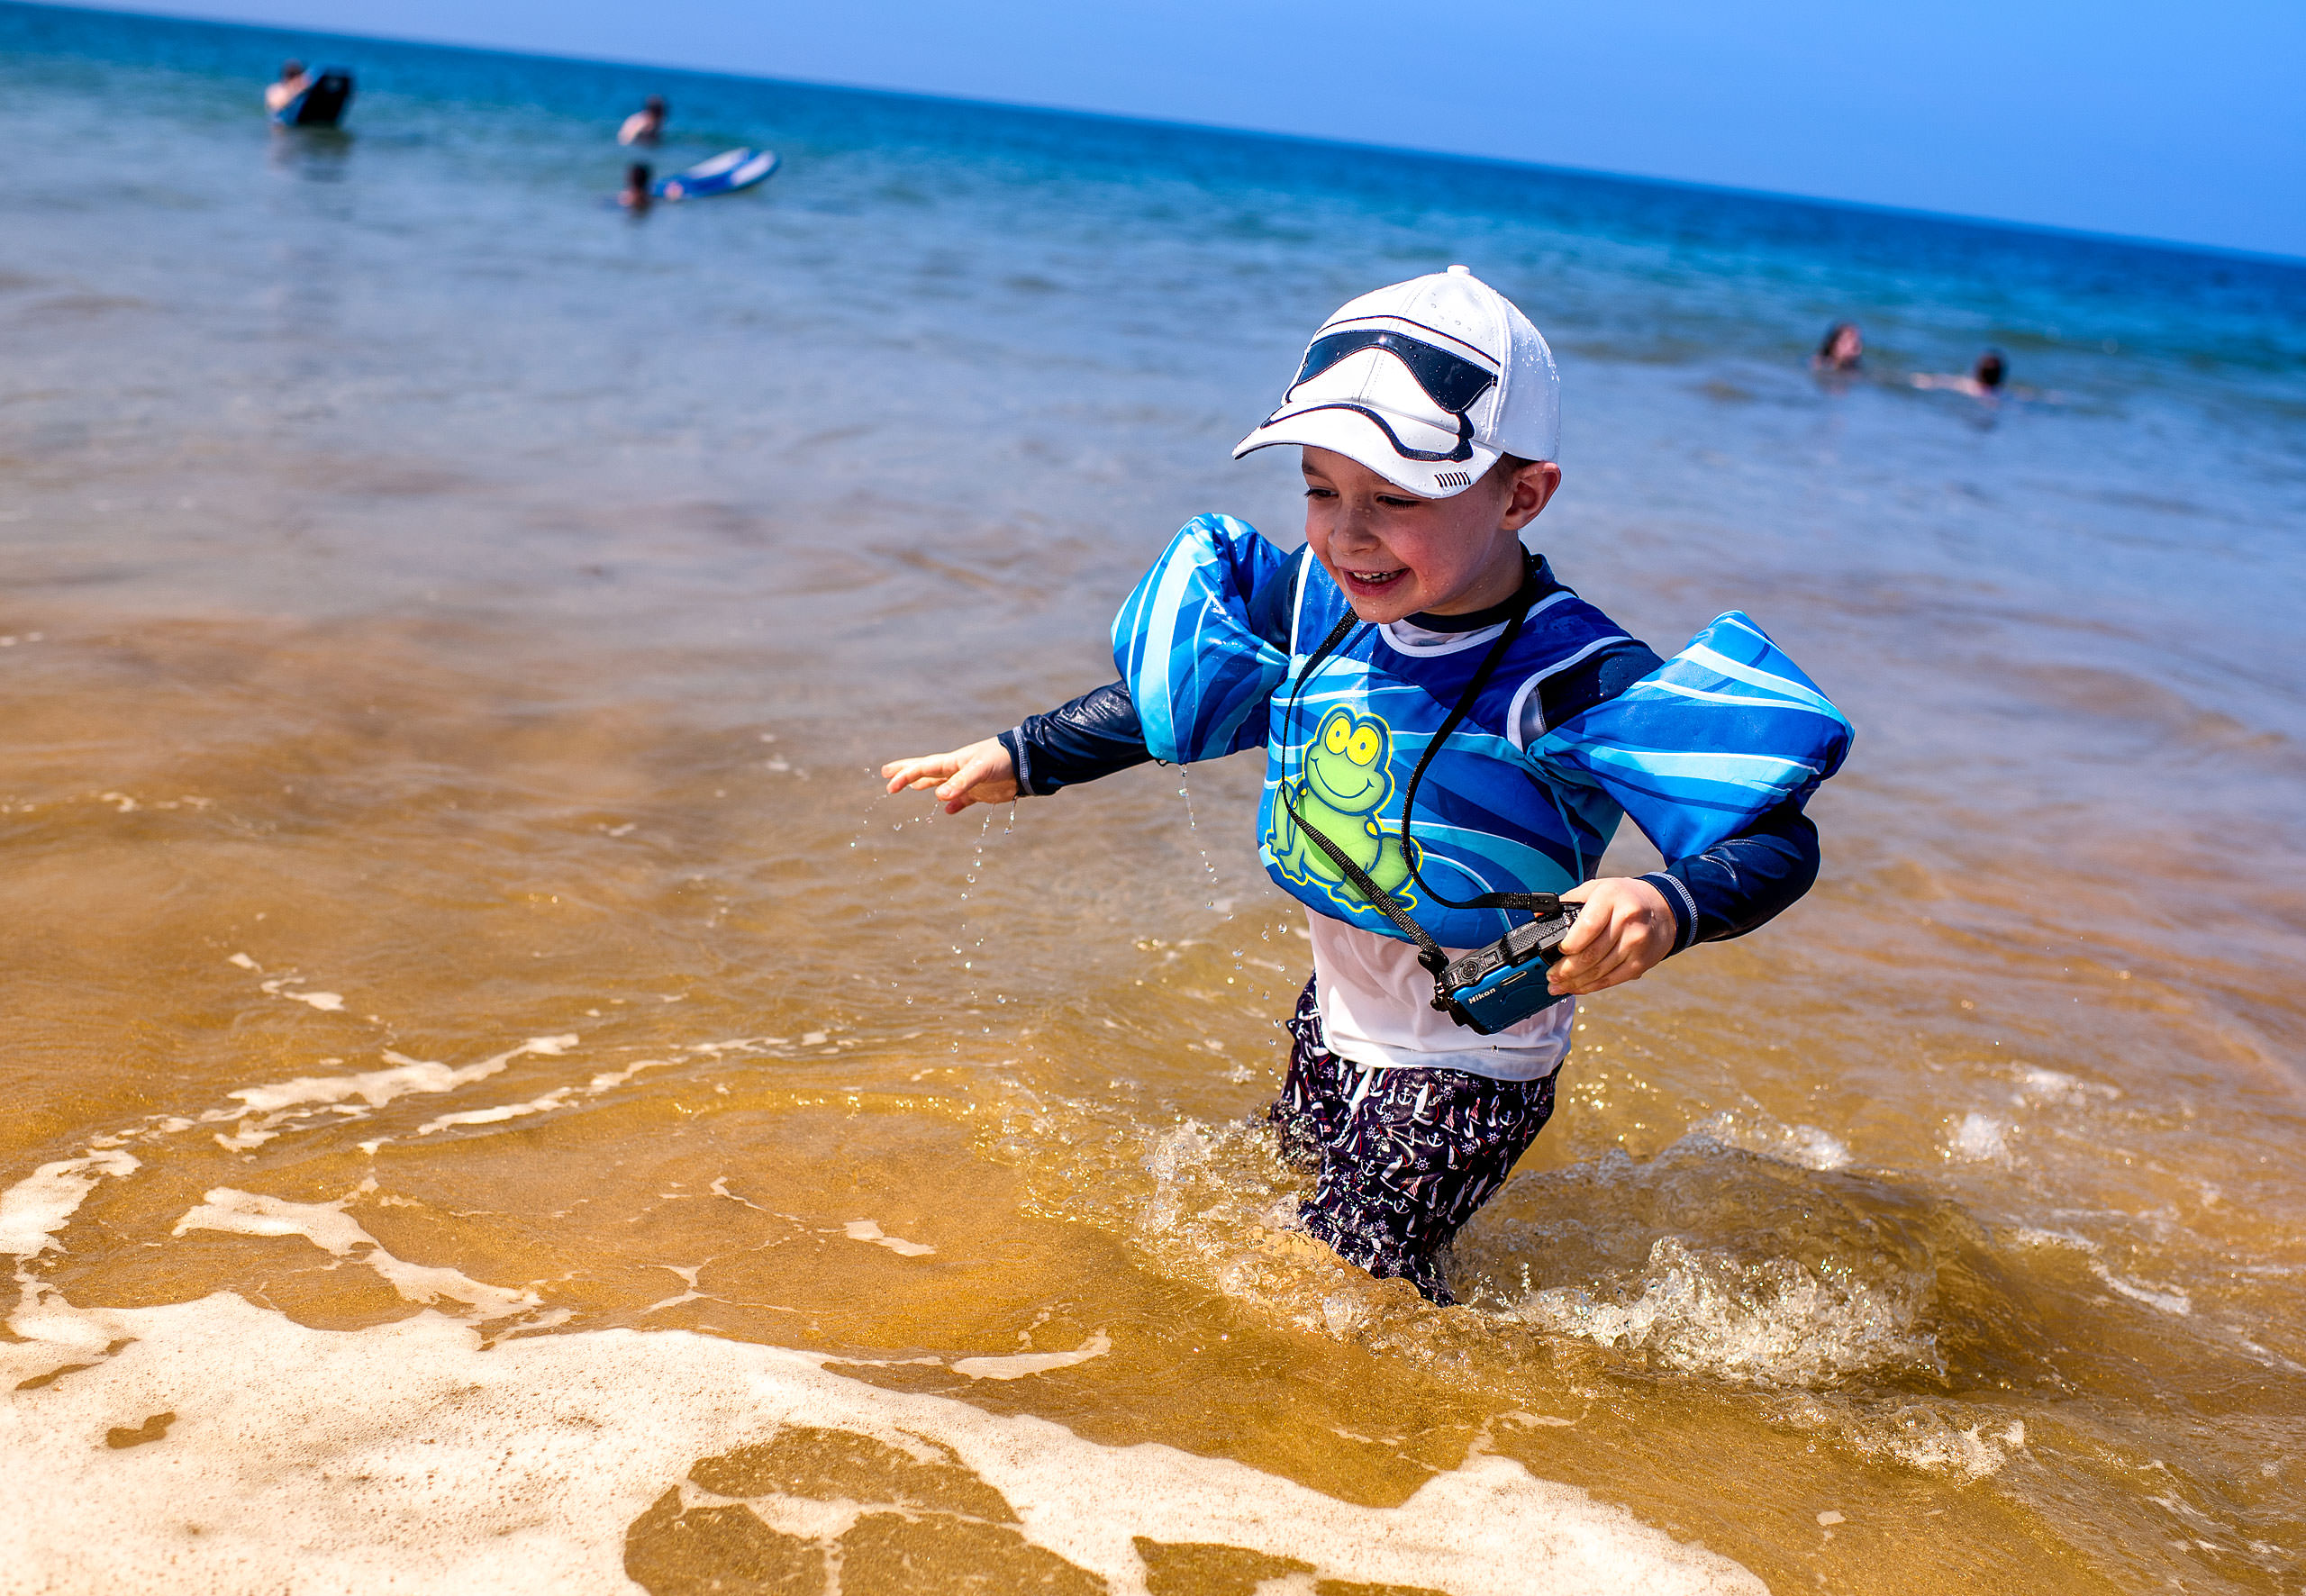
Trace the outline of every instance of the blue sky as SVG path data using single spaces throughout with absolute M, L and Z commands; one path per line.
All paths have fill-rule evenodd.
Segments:
M 1444 6 L 1389 0 L 850 0 L 803 6 L 748 0 L 144 0 L 130 8 L 1074 108 L 1481 155 L 2306 257 L 2306 0 L 2197 0 L 2183 6 L 2128 0 L 1953 0 L 1896 6 L 1812 0 L 1457 0 Z

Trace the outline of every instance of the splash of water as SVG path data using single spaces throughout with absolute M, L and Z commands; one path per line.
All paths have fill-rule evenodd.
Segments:
M 1709 1138 L 1726 1146 L 1817 1171 L 1833 1171 L 1849 1167 L 1853 1158 L 1848 1143 L 1818 1127 L 1805 1124 L 1788 1126 L 1761 1112 L 1739 1114 L 1725 1111 L 1715 1114 L 1692 1127 L 1690 1136 Z
M 1622 1352 L 1641 1353 L 1661 1366 L 1760 1384 L 1819 1386 L 1886 1368 L 1928 1365 L 1933 1361 L 1932 1339 L 1922 1325 L 1930 1281 L 1911 1273 L 1872 1281 L 1832 1262 L 1817 1268 L 1782 1256 L 1742 1262 L 1725 1249 L 1696 1246 L 1675 1235 L 1657 1238 L 1639 1274 L 1593 1289 L 1562 1285 L 1533 1291 L 1512 1311 L 1525 1322 Z
M 1210 894 L 1203 906 L 1222 917 L 1221 923 L 1230 927 L 1237 918 L 1230 900 L 1218 897 L 1221 877 L 1200 833 L 1190 792 L 1187 766 L 1179 766 L 1177 792 L 1185 805 L 1189 829 L 1201 861 L 1204 883 Z M 1235 936 L 1228 931 L 1223 938 L 1231 962 L 1231 973 L 1227 975 L 1227 985 L 1243 984 L 1247 978 L 1246 948 L 1230 946 Z M 1259 991 L 1260 1000 L 1271 998 L 1270 991 Z

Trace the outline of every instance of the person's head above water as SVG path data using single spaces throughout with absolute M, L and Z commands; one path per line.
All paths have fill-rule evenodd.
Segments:
M 279 80 L 285 82 L 292 81 L 304 76 L 305 71 L 304 65 L 298 60 L 291 59 L 283 62 L 279 76 Z
M 1465 613 L 1508 600 L 1522 579 L 1519 530 L 1539 512 L 1558 484 L 1558 376 L 1544 337 L 1510 301 L 1460 266 L 1362 295 L 1341 307 L 1316 332 L 1278 408 L 1236 448 L 1235 457 L 1276 445 L 1300 445 L 1308 497 L 1307 540 L 1365 621 L 1391 621 L 1422 612 Z
M 1856 322 L 1840 321 L 1829 329 L 1813 359 L 1813 365 L 1828 370 L 1848 370 L 1861 365 L 1865 343 L 1861 332 Z
M 660 140 L 667 112 L 667 103 L 661 95 L 651 95 L 646 99 L 642 109 L 626 117 L 619 131 L 618 141 L 622 145 L 653 145 Z
M 2000 350 L 1989 348 L 1980 355 L 1972 373 L 1973 379 L 1981 388 L 1990 391 L 1998 389 L 2005 380 L 2007 370 L 2005 358 Z

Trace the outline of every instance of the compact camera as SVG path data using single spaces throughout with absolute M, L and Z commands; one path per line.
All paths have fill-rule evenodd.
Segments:
M 1547 971 L 1560 957 L 1559 948 L 1581 906 L 1557 900 L 1531 922 L 1514 928 L 1497 942 L 1462 956 L 1438 972 L 1432 1006 L 1449 1014 L 1456 1022 L 1484 1036 L 1494 1034 L 1565 999 L 1548 991 Z

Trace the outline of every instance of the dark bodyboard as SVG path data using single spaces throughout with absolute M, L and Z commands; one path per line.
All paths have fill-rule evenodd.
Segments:
M 286 126 L 304 128 L 333 128 L 338 126 L 354 95 L 354 86 L 350 72 L 339 68 L 325 68 L 316 74 L 313 82 L 277 113 L 275 119 Z

